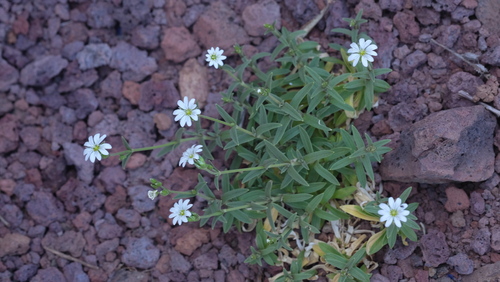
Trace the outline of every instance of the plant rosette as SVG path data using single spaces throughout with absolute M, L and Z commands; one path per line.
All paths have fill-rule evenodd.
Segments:
M 385 146 L 390 140 L 373 140 L 367 133 L 361 134 L 352 124 L 352 120 L 377 104 L 378 94 L 389 90 L 389 85 L 377 77 L 392 70 L 374 68 L 377 45 L 365 34 L 359 32 L 359 25 L 365 22 L 359 12 L 355 19 L 348 19 L 351 29 L 335 29 L 331 31 L 348 35 L 353 42 L 348 50 L 337 44 L 329 44 L 331 48 L 339 51 L 341 58 L 330 57 L 325 51 L 321 51 L 318 42 L 303 40 L 309 30 L 288 31 L 285 27 L 280 32 L 271 25 L 266 25 L 267 31 L 278 38 L 279 44 L 271 53 L 263 52 L 247 58 L 238 45 L 234 47 L 242 63 L 234 68 L 223 62 L 226 58 L 219 47 L 207 49 L 206 59 L 208 66 L 225 72 L 233 81 L 220 99 L 231 107 L 215 106 L 220 117 L 205 116 L 193 97 L 185 97 L 177 102 L 178 108 L 173 113 L 180 126 L 172 140 L 164 144 L 142 148 L 132 148 L 126 139 L 121 137 L 125 150 L 108 156 L 119 156 L 123 169 L 131 155 L 136 152 L 159 149 L 159 157 L 170 153 L 183 143 L 190 142 L 190 147 L 183 152 L 179 160 L 179 167 L 192 166 L 213 176 L 210 187 L 202 173 L 198 173 L 198 184 L 189 191 L 169 190 L 168 179 L 151 179 L 151 189 L 147 196 L 153 201 L 159 196 L 172 196 L 179 200 L 170 211 L 174 225 L 198 221 L 201 226 L 209 224 L 214 228 L 219 221 L 225 233 L 231 228 L 256 232 L 256 243 L 246 263 L 284 265 L 283 272 L 271 280 L 276 281 L 313 279 L 319 267 L 337 279 L 366 279 L 374 266 L 367 258 L 386 244 L 393 248 L 398 233 L 404 238 L 415 239 L 416 219 L 410 212 L 416 209 L 416 204 L 404 204 L 409 193 L 387 203 L 371 188 L 375 179 L 372 163 L 381 161 L 383 154 L 391 150 Z M 85 158 L 92 161 L 108 155 L 109 148 L 102 137 L 96 135 L 86 143 Z M 384 223 L 388 226 L 369 238 L 373 231 L 361 231 L 353 235 L 358 222 L 357 218 Z M 205 206 L 201 215 L 188 210 L 193 205 L 183 198 L 203 197 Z M 230 160 L 228 167 L 218 167 L 212 163 L 215 148 L 225 151 L 225 160 Z M 328 225 L 335 236 L 334 240 L 327 242 L 319 241 L 317 235 Z M 274 62 L 274 66 L 265 71 L 260 69 L 258 62 L 264 58 Z M 207 130 L 201 127 L 201 118 L 210 121 L 212 126 Z M 244 80 L 249 72 L 255 79 L 249 83 Z M 216 196 L 211 189 L 222 190 L 221 196 Z M 359 204 L 349 205 L 354 200 Z

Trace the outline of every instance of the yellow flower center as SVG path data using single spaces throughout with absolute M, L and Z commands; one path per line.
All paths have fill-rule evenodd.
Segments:
M 185 214 L 185 210 L 181 210 L 179 213 L 179 215 L 184 216 Z
M 211 56 L 211 60 L 217 60 L 217 55 L 213 54 Z
M 394 209 L 393 209 L 390 211 L 390 215 L 393 217 L 397 216 L 398 215 L 398 211 Z
M 366 52 L 363 48 L 361 51 L 360 49 L 359 55 L 362 56 L 366 55 Z
M 186 109 L 185 112 L 186 115 L 190 116 L 192 114 L 192 110 L 190 109 Z
M 97 152 L 98 151 L 99 151 L 100 146 L 99 145 L 95 145 L 93 148 L 93 151 Z

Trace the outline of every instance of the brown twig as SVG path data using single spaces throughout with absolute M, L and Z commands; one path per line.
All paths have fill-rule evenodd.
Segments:
M 431 38 L 430 41 L 430 42 L 439 46 L 451 53 L 461 60 L 469 65 L 474 68 L 474 70 L 480 74 L 486 76 L 484 77 L 489 78 L 489 74 L 488 71 L 483 65 L 479 64 L 475 64 L 466 59 L 465 57 L 461 55 L 447 47 L 442 44 Z
M 8 221 L 6 221 L 0 214 L 0 221 L 5 225 L 8 227 L 10 227 L 10 225 Z
M 494 114 L 498 117 L 500 117 L 500 110 L 497 109 L 487 104 L 482 102 L 478 102 L 478 104 L 480 104 L 486 108 L 488 110 Z M 469 100 L 473 102 L 475 102 L 472 96 L 468 93 L 462 90 L 459 90 L 458 92 L 459 96 L 460 96 Z
M 65 254 L 46 246 L 42 246 L 45 250 L 50 252 L 65 259 L 73 261 L 81 264 L 90 268 L 98 270 L 100 268 L 96 266 L 88 263 L 81 260 Z

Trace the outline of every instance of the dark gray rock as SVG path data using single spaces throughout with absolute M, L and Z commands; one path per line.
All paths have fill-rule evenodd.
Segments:
M 79 66 L 81 70 L 85 70 L 95 68 L 109 64 L 112 54 L 112 50 L 108 45 L 103 43 L 104 44 L 90 44 L 85 46 L 81 51 L 76 54 L 76 59 L 78 60 Z
M 134 267 L 138 268 L 145 269 L 151 268 L 155 266 L 160 256 L 160 250 L 153 244 L 152 240 L 146 237 L 142 237 L 138 239 L 136 238 L 129 238 L 125 251 L 124 251 L 121 259 L 123 263 L 130 267 Z
M 112 57 L 110 63 L 109 62 L 110 67 L 114 68 L 122 72 L 122 76 L 123 80 L 141 81 L 142 79 L 156 71 L 158 67 L 155 59 L 151 57 L 148 57 L 147 52 L 141 51 L 135 47 L 125 42 L 121 41 L 116 46 L 112 48 Z
M 53 222 L 63 220 L 65 217 L 63 206 L 61 202 L 60 202 L 50 193 L 39 191 L 35 191 L 32 198 L 26 205 L 26 210 L 30 217 L 37 223 L 41 225 L 46 226 Z
M 490 178 L 494 172 L 493 136 L 497 120 L 482 106 L 472 106 L 447 110 L 434 113 L 415 123 L 401 133 L 399 147 L 385 155 L 380 167 L 381 176 L 385 180 L 393 180 L 403 182 L 438 183 L 444 183 L 452 181 L 461 182 L 479 182 Z
M 491 242 L 491 233 L 488 228 L 482 228 L 478 230 L 477 230 L 474 235 L 470 245 L 473 251 L 480 255 L 484 255 L 485 254 L 490 250 Z
M 88 275 L 83 271 L 82 266 L 80 263 L 74 262 L 68 264 L 64 266 L 63 271 L 65 277 L 67 281 L 80 282 L 89 282 L 90 280 Z
M 155 208 L 155 202 L 150 199 L 147 195 L 147 192 L 151 190 L 151 188 L 147 186 L 141 185 L 137 186 L 133 186 L 128 189 L 128 193 L 132 201 L 132 205 L 137 212 L 142 213 L 146 212 L 151 211 Z
M 36 282 L 57 281 L 64 281 L 66 280 L 63 274 L 55 267 L 51 267 L 44 269 L 40 269 L 37 273 L 32 279 L 31 282 Z
M 20 79 L 21 83 L 25 85 L 32 86 L 42 86 L 50 82 L 51 79 L 56 76 L 68 65 L 68 61 L 64 59 L 59 55 L 56 56 L 52 55 L 48 55 L 41 57 L 24 67 L 21 72 Z
M 11 85 L 17 82 L 19 77 L 19 73 L 16 68 L 15 68 L 2 59 L 0 59 L 0 91 L 5 91 L 9 89 L 10 85 Z
M 456 255 L 449 258 L 447 262 L 449 265 L 453 266 L 455 271 L 459 274 L 466 275 L 468 275 L 472 273 L 474 269 L 474 261 L 470 260 L 467 255 L 463 253 L 460 253 Z
M 431 267 L 437 267 L 441 264 L 447 261 L 450 255 L 450 250 L 447 244 L 445 234 L 439 231 L 435 230 L 430 230 L 427 234 L 423 236 L 420 240 L 423 257 L 426 266 Z

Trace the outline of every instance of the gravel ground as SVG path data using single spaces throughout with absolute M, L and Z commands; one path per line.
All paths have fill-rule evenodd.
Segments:
M 279 267 L 257 267 L 243 263 L 253 242 L 253 233 L 222 232 L 220 228 L 199 228 L 195 222 L 173 227 L 168 211 L 175 201 L 167 196 L 151 202 L 147 197 L 149 178 L 154 176 L 174 190 L 188 190 L 196 184 L 197 170 L 177 166 L 180 155 L 190 144 L 185 144 L 163 158 L 156 158 L 156 152 L 136 153 L 123 171 L 116 157 L 94 164 L 83 161 L 83 142 L 94 133 L 107 134 L 114 151 L 123 149 L 119 136 L 124 136 L 134 148 L 166 143 L 179 127 L 171 117 L 177 101 L 184 96 L 196 98 L 206 115 L 217 117 L 215 104 L 221 102 L 219 93 L 232 81 L 223 72 L 207 67 L 204 54 L 211 47 L 220 46 L 228 57 L 225 63 L 235 66 L 239 61 L 232 50 L 234 44 L 240 44 L 246 54 L 273 50 L 277 39 L 263 35 L 262 23 L 275 21 L 277 25 L 296 30 L 313 18 L 325 5 L 325 1 L 275 0 L 254 1 L 230 0 L 115 0 L 111 1 L 61 0 L 0 0 L 0 241 L 0 281 L 262 281 L 279 272 Z M 500 142 L 495 117 L 457 94 L 462 89 L 476 98 L 500 109 L 497 79 L 500 75 L 500 6 L 497 0 L 336 0 L 309 35 L 326 49 L 331 41 L 347 47 L 350 42 L 341 35 L 330 32 L 332 28 L 348 26 L 340 19 L 354 16 L 361 8 L 369 22 L 362 27 L 379 45 L 375 66 L 394 69 L 386 78 L 393 88 L 382 95 L 378 107 L 361 115 L 354 125 L 376 139 L 392 139 L 393 157 L 387 156 L 377 175 L 377 183 L 382 183 L 387 196 L 397 196 L 410 184 L 414 189 L 409 201 L 421 203 L 416 213 L 426 230 L 419 234 L 419 242 L 380 252 L 375 257 L 380 266 L 373 275 L 372 281 L 497 281 L 494 272 L 500 260 L 500 189 L 500 157 L 498 153 Z M 421 153 L 400 163 L 388 160 L 409 154 L 404 147 Z M 192 209 L 200 213 L 206 203 L 197 198 Z M 464 55 L 469 64 L 449 50 Z M 489 73 L 477 72 L 482 65 Z M 446 136 L 436 141 L 433 135 Z M 220 168 L 229 164 L 219 161 Z

